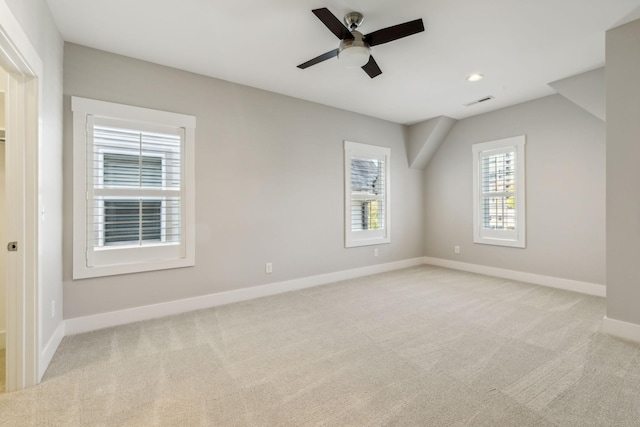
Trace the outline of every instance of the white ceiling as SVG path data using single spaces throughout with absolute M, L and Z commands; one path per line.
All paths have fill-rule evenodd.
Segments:
M 638 14 L 640 0 L 290 0 L 47 0 L 64 40 L 83 45 L 336 107 L 404 124 L 410 124 L 441 115 L 459 119 L 554 93 L 548 83 L 604 65 L 605 31 L 618 24 L 629 14 Z M 384 73 L 372 80 L 361 69 L 346 69 L 334 58 L 304 70 L 297 69 L 297 65 L 337 47 L 339 41 L 310 11 L 325 6 L 341 20 L 345 13 L 356 10 L 364 14 L 363 34 L 418 18 L 424 19 L 425 32 L 372 48 L 372 53 Z M 495 95 L 495 100 L 469 107 L 464 105 L 487 95 Z M 483 73 L 486 79 L 470 84 L 464 78 L 473 73 Z

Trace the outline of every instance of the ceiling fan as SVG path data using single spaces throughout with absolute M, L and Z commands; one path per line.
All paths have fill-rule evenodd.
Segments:
M 350 67 L 360 67 L 372 78 L 383 73 L 370 53 L 370 47 L 386 43 L 424 31 L 424 27 L 422 19 L 415 20 L 378 30 L 368 34 L 364 35 L 357 30 L 362 23 L 364 18 L 360 12 L 352 12 L 345 15 L 344 20 L 346 27 L 326 8 L 311 10 L 332 33 L 338 37 L 341 41 L 338 48 L 325 53 L 302 64 L 297 67 L 303 69 L 337 56 L 341 62 L 345 62 Z

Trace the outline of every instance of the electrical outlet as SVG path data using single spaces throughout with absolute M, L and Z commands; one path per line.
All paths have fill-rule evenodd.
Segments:
M 268 274 L 272 273 L 273 269 L 272 263 L 266 263 L 265 266 L 265 273 Z
M 54 319 L 55 317 L 56 309 L 55 304 L 55 300 L 53 300 L 51 304 L 51 318 Z
M 374 251 L 374 255 L 376 258 L 379 254 L 379 252 L 378 248 L 375 248 Z
M 454 246 L 454 253 L 456 254 L 460 254 L 460 246 L 456 246 L 458 245 Z

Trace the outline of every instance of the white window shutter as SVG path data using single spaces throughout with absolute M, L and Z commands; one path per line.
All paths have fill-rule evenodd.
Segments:
M 96 117 L 89 121 L 87 174 L 90 184 L 87 211 L 87 223 L 90 231 L 87 250 L 92 251 L 111 246 L 181 244 L 182 193 L 181 174 L 181 150 L 183 135 L 183 129 L 174 129 L 154 132 L 146 130 L 144 124 L 124 123 L 110 119 Z
M 74 202 L 73 279 L 192 266 L 195 262 L 195 221 L 194 217 L 195 177 L 195 117 L 186 115 L 81 98 L 72 97 L 74 136 Z
M 473 158 L 473 210 L 474 242 L 479 243 L 523 248 L 526 244 L 525 185 L 525 175 L 524 171 L 525 163 L 525 136 L 518 136 L 489 142 L 474 144 L 472 148 Z
M 390 239 L 389 220 L 390 148 L 382 147 L 345 141 L 344 145 L 345 153 L 345 246 L 350 247 L 388 243 Z

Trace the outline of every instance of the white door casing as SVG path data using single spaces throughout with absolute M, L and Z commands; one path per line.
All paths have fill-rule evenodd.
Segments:
M 40 340 L 39 335 L 39 259 L 38 255 L 39 209 L 39 170 L 38 160 L 41 129 L 40 125 L 41 109 L 41 80 L 43 63 L 5 2 L 0 0 L 0 64 L 8 74 L 6 97 L 6 144 L 7 241 L 0 243 L 0 250 L 5 250 L 9 241 L 18 241 L 18 251 L 7 253 L 7 351 L 6 358 L 7 382 L 6 391 L 14 391 L 36 385 L 41 377 L 39 366 Z

